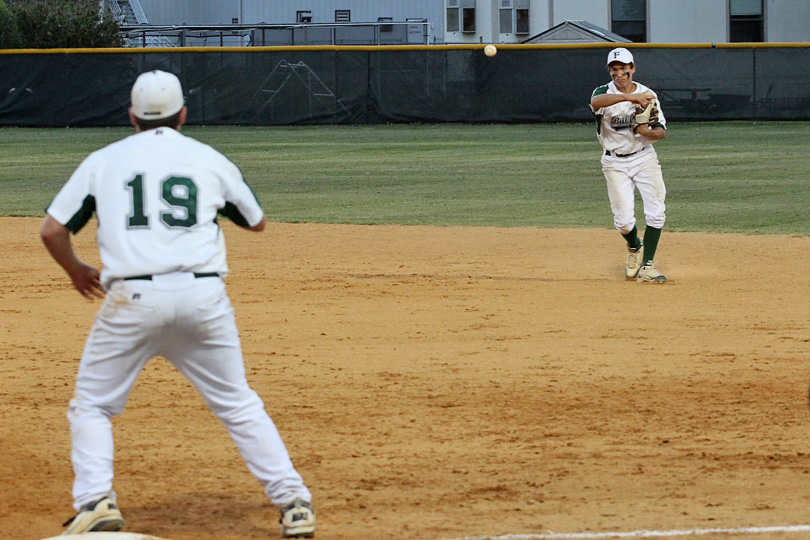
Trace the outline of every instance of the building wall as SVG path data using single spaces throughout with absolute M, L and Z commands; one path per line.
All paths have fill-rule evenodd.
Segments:
M 498 42 L 506 43 L 521 42 L 529 37 L 540 33 L 560 23 L 570 20 L 584 20 L 605 28 L 609 28 L 609 5 L 608 0 L 578 0 L 574 2 L 570 0 L 529 0 L 530 28 L 528 35 L 520 35 L 512 33 L 498 33 Z M 476 3 L 481 12 L 483 28 L 489 30 L 491 23 L 490 15 L 491 9 L 489 0 L 480 0 Z M 470 39 L 476 43 L 479 39 L 474 36 Z
M 297 11 L 312 11 L 312 23 L 335 23 L 335 10 L 350 10 L 351 22 L 376 22 L 379 17 L 390 17 L 397 21 L 404 21 L 408 19 L 427 19 L 435 23 L 443 21 L 444 17 L 443 4 L 440 0 L 410 0 L 406 2 L 395 0 L 275 0 L 271 2 L 264 0 L 242 0 L 245 23 L 250 24 L 263 22 L 272 24 L 281 23 L 297 23 Z
M 728 0 L 648 0 L 648 42 L 663 43 L 728 43 Z M 611 30 L 610 0 L 530 0 L 530 35 L 535 35 L 567 20 L 584 20 L 606 29 Z M 769 42 L 810 42 L 810 0 L 765 0 L 765 39 Z M 445 38 L 448 43 L 475 43 L 495 41 L 505 43 L 519 42 L 529 36 L 493 32 L 492 18 L 493 14 L 492 0 L 475 0 L 476 12 L 476 32 L 472 34 L 457 32 L 447 32 Z M 448 0 L 436 0 L 446 6 Z
M 770 42 L 810 42 L 810 2 L 799 0 L 766 0 L 765 13 L 765 39 Z
M 513 33 L 500 33 L 498 27 L 498 9 L 500 5 L 499 0 L 488 0 L 474 0 L 476 11 L 476 33 L 452 32 L 446 32 L 444 40 L 448 43 L 487 43 L 491 42 L 512 43 L 520 42 L 529 37 L 542 32 L 555 25 L 568 20 L 585 20 L 608 29 L 609 21 L 609 0 L 529 0 L 529 19 L 530 29 L 527 35 L 517 35 Z M 448 0 L 440 0 L 445 7 Z M 517 0 L 512 0 L 513 6 Z
M 549 7 L 550 0 L 531 0 L 530 5 L 530 35 L 536 35 L 551 27 L 555 25 L 551 23 L 551 15 Z
M 240 0 L 139 0 L 149 23 L 153 25 L 212 25 L 231 24 L 232 20 L 239 16 Z
M 727 41 L 728 31 L 728 0 L 679 0 L 675 3 L 671 0 L 649 0 L 648 27 L 648 41 L 659 43 L 722 43 Z
M 459 0 L 462 4 L 469 3 L 476 8 L 476 32 L 470 33 L 445 31 L 447 0 L 140 0 L 150 24 L 167 25 L 212 25 L 229 24 L 235 19 L 244 24 L 295 24 L 297 11 L 311 11 L 313 23 L 335 23 L 335 10 L 351 10 L 351 22 L 376 22 L 379 17 L 390 17 L 394 20 L 427 19 L 430 24 L 428 43 L 479 43 L 492 42 L 511 43 L 520 42 L 566 20 L 583 20 L 610 30 L 610 0 L 528 0 L 530 30 L 528 34 L 500 33 L 498 26 L 499 0 Z M 658 43 L 725 43 L 728 39 L 728 0 L 649 0 L 648 41 Z M 770 42 L 810 42 L 810 0 L 765 0 L 765 39 Z
M 553 19 L 549 27 L 559 24 L 568 20 L 584 20 L 606 29 L 610 29 L 610 21 L 609 0 L 578 0 L 573 2 L 569 0 L 549 0 L 552 4 Z
M 271 2 L 264 0 L 139 0 L 150 24 L 159 25 L 214 25 L 231 24 L 234 19 L 243 24 L 255 24 L 259 23 L 278 24 L 297 23 L 297 11 L 312 11 L 312 23 L 335 23 L 335 10 L 350 10 L 351 22 L 376 22 L 379 17 L 390 17 L 397 21 L 405 21 L 410 18 L 425 19 L 434 23 L 431 34 L 443 36 L 444 10 L 442 0 L 410 0 L 406 2 L 395 0 L 275 0 Z

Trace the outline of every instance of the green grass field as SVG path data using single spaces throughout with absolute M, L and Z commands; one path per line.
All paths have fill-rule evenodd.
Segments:
M 285 127 L 185 127 L 183 132 L 216 147 L 238 164 L 260 198 L 270 221 L 372 224 L 563 227 L 613 227 L 599 161 L 600 151 L 593 124 L 479 125 L 477 124 Z M 668 138 L 656 144 L 668 189 L 667 230 L 810 235 L 810 193 L 808 189 L 810 122 L 725 122 L 721 123 L 671 123 Z M 133 133 L 130 128 L 42 129 L 0 128 L 0 216 L 41 216 L 47 204 L 82 159 L 93 150 Z M 639 204 L 638 218 L 644 224 Z

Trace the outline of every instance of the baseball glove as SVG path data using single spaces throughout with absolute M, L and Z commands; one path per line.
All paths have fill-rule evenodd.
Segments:
M 643 124 L 648 124 L 652 125 L 657 123 L 659 119 L 659 113 L 657 104 L 657 100 L 653 99 L 646 107 L 636 106 L 636 111 L 634 121 L 634 127 Z M 648 95 L 653 95 L 649 91 L 644 93 Z

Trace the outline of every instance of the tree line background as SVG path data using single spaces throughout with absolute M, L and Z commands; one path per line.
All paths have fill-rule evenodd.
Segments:
M 115 47 L 123 46 L 119 22 L 109 9 L 100 10 L 98 0 L 0 0 L 0 49 L 86 48 Z

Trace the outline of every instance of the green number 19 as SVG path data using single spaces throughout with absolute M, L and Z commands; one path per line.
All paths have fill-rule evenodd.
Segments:
M 191 178 L 176 176 L 169 176 L 160 183 L 160 196 L 162 201 L 172 209 L 159 212 L 161 221 L 171 228 L 190 228 L 198 223 L 197 210 L 198 188 Z M 146 212 L 143 174 L 137 174 L 125 185 L 131 193 L 131 212 L 128 217 L 127 228 L 149 228 L 149 217 Z M 174 215 L 179 209 L 180 217 Z

